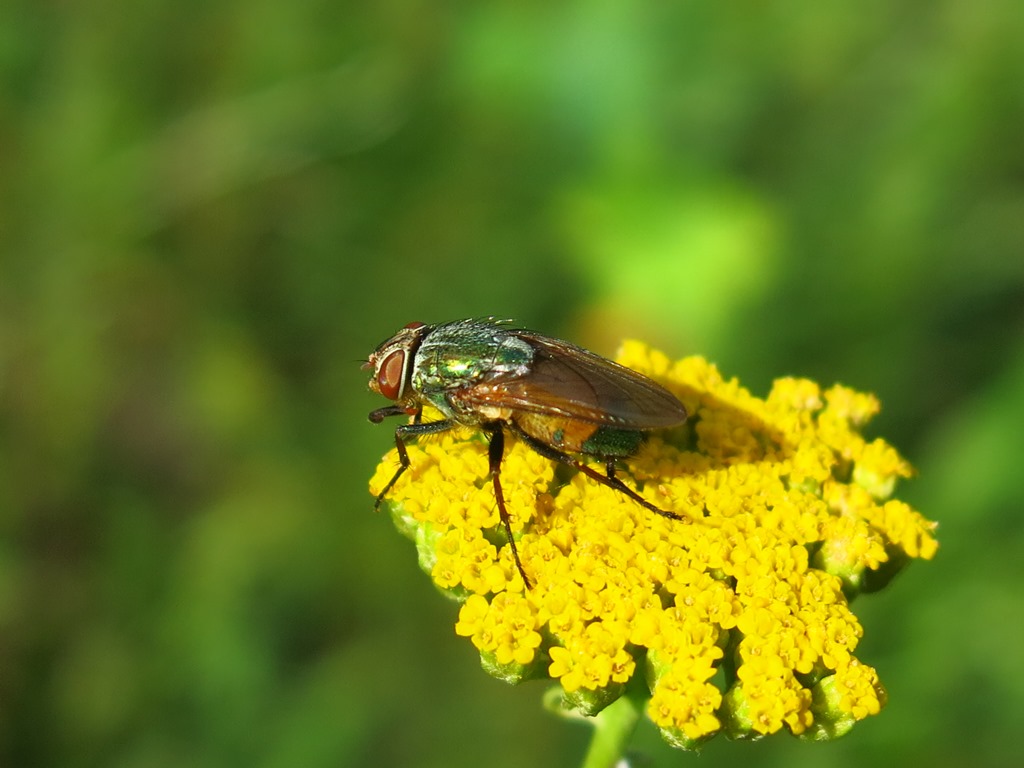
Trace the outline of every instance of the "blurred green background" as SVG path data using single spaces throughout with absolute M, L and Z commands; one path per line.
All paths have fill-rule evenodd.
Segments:
M 758 744 L 711 741 L 701 766 L 1016 765 L 1024 710 L 1024 491 L 1024 7 L 1018 0 L 848 3 L 650 2 L 357 3 L 315 1 L 46 3 L 4 0 L 0 23 L 0 766 L 157 766 L 564 766 L 578 763 L 588 732 L 542 713 L 540 684 L 511 688 L 484 675 L 470 643 L 453 635 L 456 606 L 439 597 L 386 517 L 373 514 L 366 480 L 392 441 L 390 427 L 369 425 L 365 414 L 385 403 L 368 392 L 360 360 L 405 322 L 497 314 L 611 354 L 623 336 L 643 337 L 675 357 L 702 353 L 762 396 L 776 376 L 794 374 L 877 392 L 885 407 L 870 432 L 891 440 L 921 471 L 898 494 L 941 523 L 938 559 L 915 564 L 886 591 L 856 604 L 866 630 L 859 656 L 878 669 L 891 694 L 889 708 L 836 743 L 809 746 L 783 735 Z M 648 722 L 635 739 L 657 765 L 689 765 L 695 758 L 664 747 Z

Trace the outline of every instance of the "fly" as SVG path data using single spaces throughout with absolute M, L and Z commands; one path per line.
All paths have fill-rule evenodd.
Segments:
M 685 422 L 687 411 L 674 395 L 647 377 L 568 342 L 493 321 L 469 319 L 434 325 L 412 322 L 376 348 L 363 368 L 373 371 L 368 387 L 395 403 L 369 413 L 369 421 L 379 423 L 388 416 L 413 416 L 411 422 L 396 427 L 394 439 L 401 464 L 375 500 L 375 510 L 409 466 L 406 439 L 447 431 L 458 425 L 476 426 L 489 435 L 489 470 L 500 517 L 518 570 L 529 588 L 530 583 L 518 554 L 499 478 L 507 430 L 545 458 L 573 467 L 590 478 L 625 495 L 655 513 L 673 519 L 683 519 L 679 514 L 656 507 L 615 475 L 615 462 L 634 455 L 651 430 L 673 427 Z M 439 421 L 421 422 L 423 406 L 434 406 L 444 417 Z M 576 457 L 590 458 L 605 462 L 603 474 Z

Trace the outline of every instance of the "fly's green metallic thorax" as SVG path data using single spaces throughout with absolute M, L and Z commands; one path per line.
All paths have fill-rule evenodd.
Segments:
M 411 381 L 414 390 L 449 417 L 457 415 L 446 395 L 450 392 L 479 383 L 489 378 L 526 375 L 534 358 L 534 350 L 527 342 L 505 331 L 502 327 L 489 322 L 466 320 L 436 326 L 425 335 L 415 355 Z

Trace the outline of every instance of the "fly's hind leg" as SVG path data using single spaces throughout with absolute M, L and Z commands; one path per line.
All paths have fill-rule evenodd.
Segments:
M 605 475 L 584 463 L 563 452 L 544 443 L 517 429 L 515 433 L 535 451 L 545 457 L 574 468 L 583 473 L 595 481 L 624 494 L 647 509 L 664 517 L 675 520 L 688 520 L 684 516 L 669 510 L 664 510 L 645 499 L 616 476 L 615 471 L 614 460 L 607 460 L 605 466 Z
M 625 494 L 649 510 L 667 518 L 677 520 L 687 519 L 672 511 L 664 510 L 643 498 L 635 491 L 627 486 L 615 473 L 615 461 L 610 459 L 605 464 L 606 473 L 604 477 L 588 466 L 569 457 L 576 467 L 581 471 L 598 481 Z

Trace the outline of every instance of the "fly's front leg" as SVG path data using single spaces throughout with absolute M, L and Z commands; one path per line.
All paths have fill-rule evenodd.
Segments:
M 392 405 L 372 411 L 368 416 L 369 421 L 376 424 L 381 422 L 386 418 L 390 416 L 403 415 L 413 415 L 418 423 L 421 408 L 410 412 L 408 408 L 397 405 Z
M 454 423 L 451 419 L 425 423 L 419 422 L 420 413 L 418 410 L 414 415 L 414 423 L 397 426 L 395 433 L 395 443 L 399 458 L 400 464 L 394 475 L 378 495 L 375 500 L 374 511 L 379 510 L 380 505 L 387 494 L 410 465 L 405 439 L 443 432 L 453 428 Z M 378 422 L 388 415 L 396 415 L 408 413 L 405 409 L 393 406 L 388 408 L 384 408 L 370 414 L 370 420 Z

